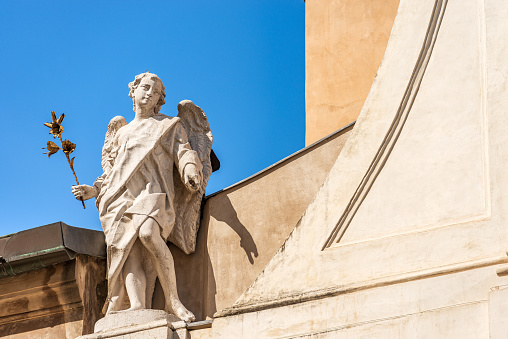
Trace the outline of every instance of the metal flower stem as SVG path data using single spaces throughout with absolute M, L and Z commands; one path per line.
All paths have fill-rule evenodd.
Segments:
M 71 162 L 70 158 L 68 154 L 64 152 L 64 153 L 66 157 L 73 174 L 75 178 L 77 185 L 79 185 L 79 182 L 76 174 L 74 170 L 73 165 Z M 84 209 L 86 209 L 83 198 L 81 197 L 80 199 L 82 203 Z M 63 148 L 63 143 L 61 135 L 60 134 L 58 135 L 62 146 Z

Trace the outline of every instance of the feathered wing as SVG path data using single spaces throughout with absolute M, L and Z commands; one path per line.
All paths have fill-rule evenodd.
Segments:
M 187 254 L 193 253 L 195 249 L 197 232 L 199 227 L 200 221 L 201 204 L 212 169 L 210 155 L 213 139 L 208 120 L 204 112 L 190 100 L 183 100 L 178 105 L 178 115 L 187 134 L 192 149 L 196 151 L 203 167 L 203 174 L 202 183 L 200 189 L 195 193 L 190 192 L 184 185 L 177 170 L 174 168 L 175 188 L 175 200 L 174 202 L 176 217 L 175 225 L 170 235 L 168 240 L 175 244 Z
M 127 124 L 125 118 L 121 116 L 116 116 L 111 119 L 108 125 L 108 130 L 106 134 L 105 139 L 104 145 L 102 149 L 102 159 L 101 164 L 103 169 L 103 173 L 106 174 L 110 171 L 113 165 L 116 154 L 113 154 L 114 138 L 116 133 L 119 129 Z

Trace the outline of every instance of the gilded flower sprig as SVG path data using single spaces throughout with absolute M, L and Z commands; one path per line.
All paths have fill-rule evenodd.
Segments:
M 52 121 L 51 123 L 47 122 L 43 124 L 51 129 L 49 134 L 53 134 L 53 136 L 55 139 L 58 135 L 59 138 L 62 132 L 63 134 L 64 129 L 61 125 L 62 122 L 66 114 L 62 114 L 57 120 L 56 118 L 56 114 L 53 110 L 51 113 L 52 117 Z
M 73 166 L 75 157 L 70 158 L 70 154 L 75 150 L 76 146 L 77 145 L 66 139 L 62 140 L 61 134 L 63 133 L 64 129 L 61 125 L 66 114 L 62 114 L 57 120 L 56 114 L 53 110 L 51 113 L 52 118 L 52 122 L 45 122 L 44 125 L 50 128 L 50 134 L 52 134 L 54 138 L 58 138 L 60 141 L 60 148 L 56 143 L 52 141 L 47 141 L 47 145 L 45 149 L 49 151 L 42 154 L 48 154 L 48 159 L 52 155 L 56 153 L 61 149 L 64 153 L 66 157 L 75 179 L 78 186 L 79 182 Z M 81 199 L 83 207 L 84 209 L 85 205 L 83 199 Z

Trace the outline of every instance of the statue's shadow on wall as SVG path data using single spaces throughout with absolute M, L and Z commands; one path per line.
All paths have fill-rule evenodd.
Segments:
M 212 205 L 205 209 L 209 215 L 204 215 L 202 220 L 203 222 L 199 232 L 198 241 L 203 241 L 196 246 L 203 246 L 205 251 L 205 261 L 207 268 L 206 281 L 204 291 L 204 296 L 202 314 L 202 318 L 212 317 L 217 310 L 216 299 L 217 289 L 214 272 L 214 265 L 210 257 L 210 250 L 209 246 L 216 246 L 220 243 L 214 240 L 212 245 L 209 244 L 210 236 L 210 228 L 213 224 L 212 219 L 227 225 L 240 237 L 240 246 L 244 251 L 251 265 L 253 265 L 255 260 L 258 256 L 258 250 L 254 240 L 251 234 L 245 225 L 239 220 L 238 215 L 228 196 L 225 194 L 216 198 Z M 212 231 L 212 236 L 218 235 Z M 214 259 L 220 262 L 220 257 Z
M 254 264 L 254 257 L 258 258 L 258 252 L 257 247 L 251 234 L 248 230 L 239 219 L 236 211 L 227 195 L 225 194 L 220 203 L 220 208 L 211 208 L 210 214 L 214 219 L 220 222 L 223 222 L 233 229 L 237 233 L 240 238 L 240 245 L 245 252 L 249 261 L 251 265 Z
M 240 238 L 239 246 L 243 249 L 248 260 L 252 266 L 258 255 L 258 250 L 255 242 L 250 232 L 239 219 L 236 211 L 227 195 L 223 194 L 217 197 L 204 209 L 196 245 L 196 253 L 189 255 L 184 254 L 179 248 L 172 244 L 168 244 L 174 257 L 178 293 L 181 300 L 188 309 L 195 314 L 197 320 L 203 320 L 212 316 L 217 311 L 216 302 L 217 289 L 214 271 L 215 267 L 210 257 L 210 246 L 217 246 L 218 242 L 210 239 L 216 234 L 209 227 L 213 227 L 213 219 L 229 226 Z M 164 295 L 159 282 L 157 282 L 152 306 L 157 309 L 164 309 Z M 224 253 L 226 257 L 231 254 Z

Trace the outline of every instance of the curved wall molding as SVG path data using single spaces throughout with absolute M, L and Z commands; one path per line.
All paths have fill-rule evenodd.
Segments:
M 412 108 L 414 102 L 416 98 L 434 47 L 445 12 L 448 0 L 436 0 L 434 6 L 425 37 L 421 50 L 412 74 L 396 114 L 377 152 L 368 169 L 342 215 L 328 238 L 322 248 L 323 250 L 339 242 L 347 229 L 353 218 L 385 164 L 391 153 L 398 139 Z

